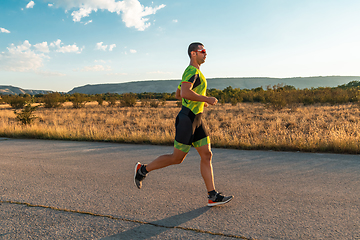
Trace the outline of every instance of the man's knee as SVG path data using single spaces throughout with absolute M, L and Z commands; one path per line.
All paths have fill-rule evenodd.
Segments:
M 211 161 L 213 155 L 211 150 L 207 150 L 209 151 L 204 151 L 201 156 L 201 159 L 205 161 Z
M 175 164 L 181 164 L 184 160 L 187 154 L 188 153 L 183 152 L 179 150 L 177 150 L 177 151 L 173 153 L 172 158 L 172 163 Z
M 183 157 L 173 157 L 172 161 L 174 165 L 175 164 L 181 164 L 185 158 L 186 157 L 181 158 Z

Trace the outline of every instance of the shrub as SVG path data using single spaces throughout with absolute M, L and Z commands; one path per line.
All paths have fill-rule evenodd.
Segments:
M 128 107 L 134 107 L 136 105 L 136 101 L 137 99 L 135 95 L 130 93 L 126 93 L 128 94 L 123 94 L 121 101 L 121 106 Z
M 114 96 L 109 96 L 107 99 L 109 105 L 107 106 L 112 106 L 112 107 L 116 105 L 116 100 L 118 99 Z
M 254 102 L 259 102 L 264 103 L 266 101 L 264 96 L 259 94 L 257 95 L 255 95 L 253 99 Z
M 287 105 L 287 103 L 285 99 L 280 97 L 274 97 L 269 99 L 269 103 L 268 103 L 273 109 L 278 110 L 282 109 L 283 108 Z
M 224 105 L 226 101 L 225 102 L 225 97 L 222 96 L 219 101 L 222 105 Z
M 14 96 L 9 99 L 9 103 L 12 107 L 12 108 L 16 109 L 20 109 L 24 107 L 27 101 L 27 99 L 23 97 L 17 95 L 15 96 Z
M 236 98 L 232 98 L 231 101 L 230 101 L 232 106 L 236 106 L 238 102 L 238 99 Z
M 15 109 L 14 113 L 16 114 L 16 119 L 22 123 L 24 125 L 30 124 L 29 125 L 33 122 L 33 120 L 37 118 L 34 114 L 33 116 L 33 111 L 35 111 L 38 106 L 36 106 L 32 107 L 31 104 L 27 104 L 23 110 L 21 112 L 17 113 Z
M 153 100 L 150 101 L 150 107 L 157 108 L 159 106 L 159 102 L 153 99 Z
M 70 100 L 73 104 L 73 108 L 80 108 L 84 107 L 87 100 L 86 96 L 85 94 L 75 93 L 70 97 L 69 101 Z
M 60 107 L 62 102 L 61 95 L 60 93 L 50 93 L 43 96 L 44 107 L 47 108 L 55 108 Z
M 160 104 L 161 106 L 165 106 L 166 104 L 166 98 L 162 98 L 161 100 L 160 98 Z
M 95 97 L 96 102 L 97 101 L 100 106 L 102 106 L 104 102 L 104 98 L 102 94 L 96 94 Z
M 0 104 L 6 103 L 6 101 L 4 97 L 5 96 L 0 95 Z

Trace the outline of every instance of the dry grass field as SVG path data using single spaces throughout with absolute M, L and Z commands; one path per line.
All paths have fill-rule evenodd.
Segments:
M 355 154 L 360 153 L 360 113 L 359 106 L 355 104 L 350 104 L 331 106 L 298 106 L 291 109 L 287 108 L 279 110 L 274 110 L 261 103 L 241 103 L 234 107 L 229 104 L 212 106 L 205 109 L 204 121 L 209 131 L 213 147 L 248 149 L 323 152 L 348 153 Z M 71 103 L 65 103 L 61 108 L 53 109 L 48 109 L 40 107 L 34 112 L 37 118 L 33 124 L 29 126 L 22 125 L 17 121 L 14 111 L 7 105 L 0 105 L 0 136 L 4 137 L 23 138 L 59 139 L 73 140 L 104 141 L 127 143 L 139 143 L 172 145 L 175 133 L 174 128 L 175 118 L 179 110 L 175 102 L 167 102 L 165 106 L 159 106 L 158 108 L 142 107 L 139 102 L 136 107 L 116 107 L 98 106 L 96 102 L 86 103 L 85 108 L 73 109 Z

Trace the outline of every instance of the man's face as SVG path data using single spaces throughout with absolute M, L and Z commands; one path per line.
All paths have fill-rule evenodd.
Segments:
M 200 64 L 204 63 L 207 55 L 206 51 L 204 47 L 205 46 L 200 45 L 199 44 L 198 49 L 196 52 L 196 60 L 198 64 Z

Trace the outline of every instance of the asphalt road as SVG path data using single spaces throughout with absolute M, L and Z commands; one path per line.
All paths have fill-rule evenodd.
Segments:
M 172 147 L 160 146 L 83 142 L 5 139 L 0 139 L 0 239 L 232 239 L 360 239 L 360 157 L 355 155 L 321 154 L 291 152 L 249 151 L 222 149 L 213 149 L 214 156 L 213 163 L 217 190 L 236 196 L 229 204 L 219 207 L 207 207 L 206 190 L 199 171 L 199 158 L 195 150 L 191 150 L 188 156 L 182 164 L 151 172 L 144 182 L 143 189 L 139 190 L 133 185 L 133 169 L 137 161 L 147 163 L 159 155 L 172 152 Z

